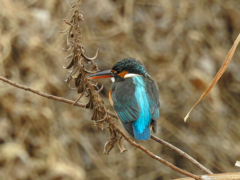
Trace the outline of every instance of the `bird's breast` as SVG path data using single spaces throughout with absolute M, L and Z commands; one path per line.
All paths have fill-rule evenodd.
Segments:
M 113 90 L 111 89 L 109 92 L 109 100 L 111 105 L 113 106 L 113 102 L 112 95 Z

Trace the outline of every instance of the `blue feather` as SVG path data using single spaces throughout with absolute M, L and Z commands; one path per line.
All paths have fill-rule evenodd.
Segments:
M 135 92 L 134 94 L 137 101 L 140 107 L 140 115 L 133 123 L 133 129 L 135 138 L 139 140 L 145 140 L 149 139 L 151 134 L 150 131 L 150 127 L 151 117 L 150 108 L 148 100 L 148 96 L 147 96 L 145 88 L 145 84 L 141 76 L 135 76 L 137 77 L 133 77 L 133 82 L 135 85 Z

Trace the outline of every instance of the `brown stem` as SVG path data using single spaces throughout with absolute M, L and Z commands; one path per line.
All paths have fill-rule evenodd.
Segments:
M 35 90 L 31 88 L 18 84 L 1 76 L 0 75 L 0 80 L 9 84 L 18 88 L 22 89 L 26 91 L 29 91 L 33 93 L 41 96 L 46 98 L 55 100 L 74 105 L 74 106 L 78 106 L 84 108 L 85 108 L 85 104 L 78 103 L 74 104 L 75 101 L 74 101 L 64 98 L 56 96 L 50 95 L 46 93 L 39 92 L 38 90 Z
M 107 119 L 107 122 L 112 125 L 113 128 L 117 130 L 119 134 L 120 134 L 132 145 L 141 150 L 154 159 L 166 165 L 172 169 L 176 171 L 189 177 L 191 177 L 195 179 L 200 180 L 201 178 L 201 177 L 190 173 L 177 167 L 165 160 L 149 151 L 149 150 L 133 141 L 127 136 L 113 123 L 111 119 Z
M 206 173 L 209 174 L 213 174 L 212 172 L 201 164 L 189 155 L 178 148 L 167 142 L 153 135 L 151 135 L 151 139 L 152 139 L 157 142 L 167 147 L 168 147 L 173 150 L 177 152 L 182 156 L 189 160 L 191 162 L 196 166 Z
M 76 106 L 84 108 L 86 107 L 86 105 L 81 103 L 74 103 L 76 102 L 65 98 L 64 98 L 52 95 L 46 94 L 48 93 L 43 93 L 33 89 L 19 84 L 5 78 L 1 76 L 0 75 L 0 80 L 9 84 L 20 89 L 22 89 L 26 91 L 28 91 L 41 96 L 46 98 L 51 99 L 62 102 L 73 105 L 74 106 Z M 114 113 L 109 111 L 108 114 L 112 116 L 110 117 L 117 118 L 117 115 Z

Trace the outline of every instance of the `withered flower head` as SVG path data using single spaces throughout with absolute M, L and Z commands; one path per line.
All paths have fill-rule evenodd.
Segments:
M 70 89 L 76 89 L 80 96 L 75 102 L 76 103 L 84 96 L 89 97 L 89 101 L 86 105 L 86 108 L 93 109 L 93 113 L 92 120 L 103 120 L 107 113 L 104 105 L 102 100 L 98 94 L 102 89 L 102 87 L 100 88 L 93 82 L 87 78 L 87 74 L 95 73 L 99 71 L 97 66 L 94 61 L 97 57 L 99 52 L 99 48 L 96 52 L 95 56 L 91 58 L 85 55 L 83 46 L 81 45 L 82 35 L 82 29 L 80 26 L 81 22 L 84 20 L 81 12 L 79 9 L 80 5 L 81 4 L 77 3 L 72 6 L 73 11 L 75 10 L 70 21 L 64 20 L 65 23 L 70 26 L 69 30 L 65 32 L 67 36 L 67 43 L 68 47 L 64 50 L 72 52 L 64 59 L 70 59 L 70 63 L 63 67 L 69 70 L 69 75 L 66 81 L 70 87 L 72 80 L 75 87 Z M 89 67 L 88 69 L 85 67 Z

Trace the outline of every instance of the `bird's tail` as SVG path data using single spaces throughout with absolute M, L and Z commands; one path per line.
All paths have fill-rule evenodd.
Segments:
M 133 125 L 134 137 L 138 140 L 144 140 L 144 141 L 149 139 L 151 135 L 150 128 L 150 126 L 147 126 L 141 134 L 138 129 Z

